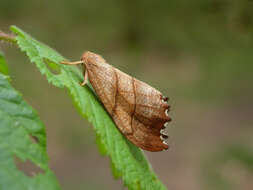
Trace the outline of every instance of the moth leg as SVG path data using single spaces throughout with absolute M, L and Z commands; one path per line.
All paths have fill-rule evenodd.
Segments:
M 80 84 L 81 86 L 85 86 L 88 82 L 88 74 L 87 71 L 86 73 L 84 69 L 83 73 L 84 77 L 84 81 L 81 83 Z

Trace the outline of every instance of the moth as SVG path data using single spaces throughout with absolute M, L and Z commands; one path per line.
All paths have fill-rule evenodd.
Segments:
M 97 95 L 120 131 L 128 140 L 137 146 L 145 150 L 154 152 L 168 149 L 168 145 L 165 140 L 169 137 L 165 133 L 165 129 L 168 125 L 168 123 L 171 119 L 168 114 L 170 106 L 168 104 L 168 98 L 163 96 L 161 92 L 157 90 L 145 83 L 133 77 L 126 74 L 107 63 L 100 55 L 87 51 L 81 56 L 81 61 L 71 62 L 61 62 L 61 64 L 72 65 L 83 64 L 83 70 L 84 80 L 81 84 L 82 86 L 86 85 L 89 80 Z

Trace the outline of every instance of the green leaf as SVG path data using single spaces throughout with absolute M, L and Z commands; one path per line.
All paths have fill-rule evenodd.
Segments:
M 37 41 L 16 27 L 11 27 L 11 29 L 17 36 L 16 41 L 20 49 L 26 53 L 30 59 L 31 62 L 35 63 L 42 74 L 46 76 L 48 82 L 58 87 L 64 87 L 68 89 L 80 114 L 93 124 L 97 137 L 97 143 L 102 153 L 107 155 L 111 158 L 111 162 L 113 167 L 113 172 L 116 177 L 121 176 L 126 186 L 130 189 L 136 190 L 140 189 L 154 189 L 158 190 L 166 188 L 155 175 L 141 150 L 127 140 L 121 134 L 108 114 L 103 107 L 90 86 L 81 87 L 79 84 L 83 79 L 81 72 L 76 67 L 59 64 L 60 61 L 67 60 L 52 49 L 45 45 Z M 51 72 L 50 67 L 53 63 L 59 67 L 59 74 L 55 74 Z M 50 65 L 46 64 L 50 61 Z
M 6 62 L 4 58 L 4 54 L 0 51 L 0 73 L 2 73 L 6 75 L 8 74 L 8 68 Z
M 36 112 L 24 101 L 22 97 L 10 84 L 8 80 L 9 77 L 0 73 L 0 190 L 46 190 L 56 190 L 60 189 L 59 185 L 54 174 L 50 169 L 48 163 L 48 158 L 46 150 L 46 139 L 45 128 L 43 124 L 40 120 Z M 40 168 L 41 172 L 29 176 L 23 171 L 18 169 L 18 165 L 26 161 L 30 161 L 33 167 Z M 33 142 L 32 138 L 37 139 L 39 142 Z M 15 160 L 16 157 L 20 160 L 19 164 Z

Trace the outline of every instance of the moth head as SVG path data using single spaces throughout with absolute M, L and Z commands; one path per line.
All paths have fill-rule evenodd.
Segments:
M 88 65 L 96 66 L 100 66 L 104 64 L 106 64 L 106 62 L 101 56 L 89 51 L 85 51 L 81 57 L 81 60 L 79 61 L 70 62 L 66 61 L 60 62 L 61 64 L 70 65 L 76 65 L 80 64 L 84 67 Z
M 95 65 L 104 64 L 105 62 L 105 60 L 99 55 L 89 51 L 85 51 L 87 52 L 84 52 L 81 58 L 81 60 L 85 65 L 90 64 Z

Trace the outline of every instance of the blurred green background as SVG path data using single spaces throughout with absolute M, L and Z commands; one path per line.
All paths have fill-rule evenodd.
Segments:
M 102 55 L 110 64 L 135 77 L 146 82 L 158 89 L 170 98 L 172 121 L 168 130 L 170 149 L 164 152 L 156 153 L 145 152 L 155 171 L 167 187 L 176 190 L 201 190 L 205 189 L 230 190 L 236 189 L 245 190 L 253 189 L 253 87 L 253 1 L 247 0 L 170 0 L 111 0 L 103 1 L 95 0 L 91 1 L 79 0 L 45 0 L 41 1 L 27 0 L 0 0 L 0 29 L 7 32 L 10 25 L 16 25 L 36 38 L 54 48 L 67 58 L 71 60 L 79 60 L 82 53 L 86 50 L 92 51 Z M 5 52 L 8 62 L 13 85 L 23 94 L 25 99 L 37 110 L 47 128 L 48 144 L 48 152 L 51 158 L 50 165 L 55 172 L 64 190 L 99 189 L 125 189 L 121 180 L 115 181 L 111 175 L 109 159 L 99 155 L 95 143 L 95 135 L 91 125 L 81 118 L 76 112 L 66 91 L 60 90 L 49 85 L 45 79 L 20 51 L 13 46 L 6 44 L 1 44 L 0 48 Z

